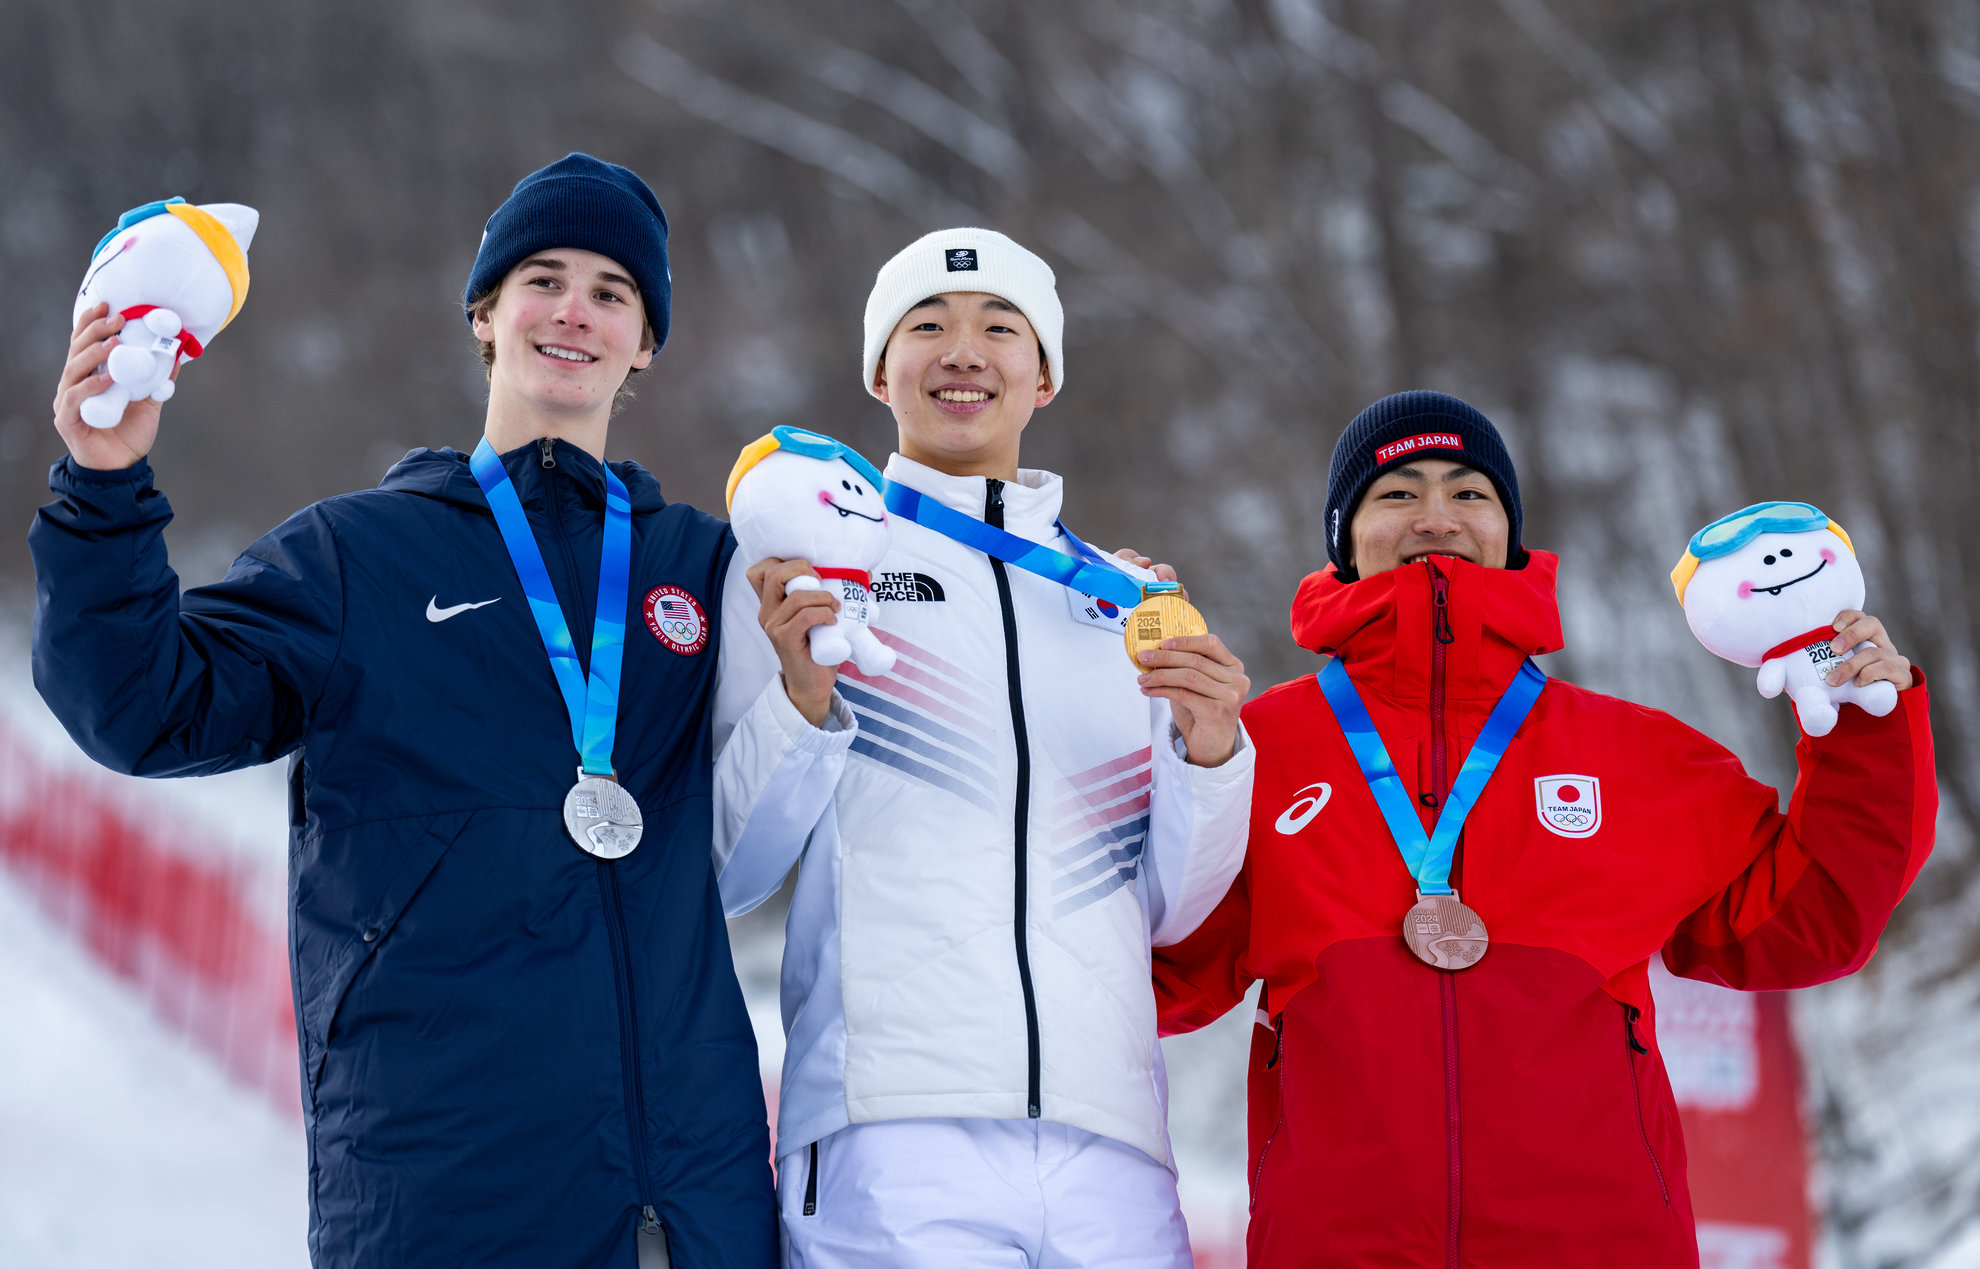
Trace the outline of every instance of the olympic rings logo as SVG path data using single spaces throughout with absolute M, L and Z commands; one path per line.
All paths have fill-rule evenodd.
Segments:
M 709 639 L 709 624 L 706 612 L 693 596 L 678 586 L 664 585 L 655 588 L 647 595 L 643 604 L 643 612 L 650 632 L 669 650 L 682 655 L 695 655 L 705 648 Z

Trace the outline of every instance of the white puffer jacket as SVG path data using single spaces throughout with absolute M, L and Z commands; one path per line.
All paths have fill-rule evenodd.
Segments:
M 803 858 L 789 919 L 781 982 L 787 1039 L 777 1132 L 780 1158 L 850 1123 L 917 1117 L 1047 1118 L 1119 1140 L 1169 1164 L 1165 1085 L 1150 982 L 1150 945 L 1176 941 L 1193 931 L 1225 893 L 1243 860 L 1254 757 L 1242 734 L 1234 757 L 1214 770 L 1185 764 L 1167 703 L 1142 696 L 1118 630 L 1075 620 L 1084 598 L 895 516 L 893 549 L 875 573 L 875 630 L 900 656 L 894 671 L 872 679 L 844 665 L 826 729 L 809 727 L 786 697 L 748 582 L 732 577 L 725 600 L 724 696 L 753 701 L 732 728 L 718 710 L 715 856 L 724 906 L 733 917 L 763 902 Z M 966 514 L 995 521 L 997 500 L 1007 532 L 1073 552 L 1057 525 L 1062 481 L 1050 473 L 1022 470 L 1014 483 L 948 476 L 895 455 L 885 475 Z

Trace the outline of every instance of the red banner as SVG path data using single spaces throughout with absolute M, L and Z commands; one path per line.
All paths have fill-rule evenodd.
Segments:
M 286 950 L 279 930 L 258 915 L 249 901 L 249 866 L 160 822 L 157 800 L 132 798 L 116 776 L 84 769 L 59 768 L 41 761 L 13 736 L 0 731 L 0 862 L 109 969 L 135 986 L 161 1018 L 212 1054 L 229 1074 L 300 1114 L 298 1065 Z
M 1810 1269 L 1812 1232 L 1805 1133 L 1801 1119 L 1798 1063 L 1784 993 L 1744 993 L 1673 977 L 1653 958 L 1650 979 L 1657 1006 L 1657 1036 L 1679 1108 L 1687 1148 L 1689 1180 L 1698 1227 L 1701 1269 Z

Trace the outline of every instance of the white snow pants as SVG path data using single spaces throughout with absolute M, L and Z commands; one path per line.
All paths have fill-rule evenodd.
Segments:
M 1192 1259 L 1173 1172 L 1135 1148 L 1070 1126 L 1040 1120 L 908 1119 L 852 1125 L 779 1160 L 778 1188 L 785 1269 L 1190 1269 Z

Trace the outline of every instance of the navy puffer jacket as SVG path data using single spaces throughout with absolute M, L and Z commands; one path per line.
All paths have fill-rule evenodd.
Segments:
M 152 777 L 211 773 L 291 756 L 290 943 L 310 1165 L 312 1253 L 316 1266 L 635 1266 L 635 1229 L 658 1217 L 678 1268 L 772 1265 L 777 1250 L 765 1111 L 754 1042 L 734 973 L 711 867 L 709 708 L 716 676 L 720 588 L 734 543 L 722 522 L 665 499 L 648 471 L 616 462 L 634 507 L 633 558 L 615 766 L 646 817 L 643 843 L 616 864 L 591 859 L 565 836 L 559 809 L 578 765 L 567 712 L 499 532 L 462 453 L 413 451 L 376 488 L 311 505 L 252 546 L 219 583 L 180 594 L 161 536 L 171 512 L 145 464 L 111 473 L 58 463 L 30 538 L 39 582 L 33 661 L 38 689 L 81 747 L 111 769 Z M 542 442 L 504 455 L 584 660 L 588 657 L 601 546 L 604 482 L 599 462 L 564 442 Z

